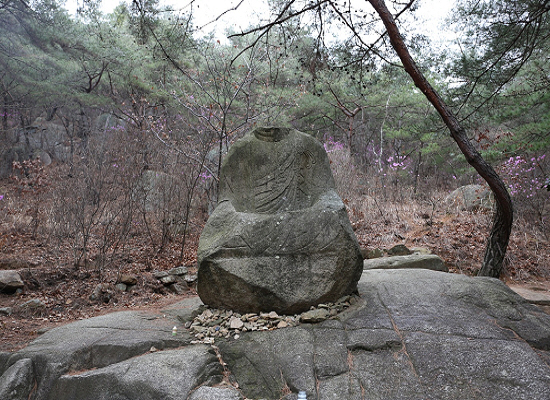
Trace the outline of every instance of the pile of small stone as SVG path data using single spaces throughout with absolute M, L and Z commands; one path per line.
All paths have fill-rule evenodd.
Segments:
M 189 287 L 192 287 L 195 283 L 197 279 L 197 274 L 195 273 L 189 272 L 188 268 L 184 266 L 180 266 L 167 271 L 158 271 L 153 273 L 154 278 L 158 279 L 164 286 L 172 292 L 176 294 L 183 294 L 189 290 Z
M 196 316 L 192 322 L 188 322 L 185 327 L 197 338 L 191 343 L 202 343 L 213 344 L 216 338 L 223 338 L 227 339 L 231 338 L 238 339 L 241 332 L 264 331 L 296 326 L 300 323 L 317 323 L 337 316 L 338 314 L 357 302 L 357 296 L 344 296 L 335 303 L 330 303 L 320 304 L 303 313 L 294 315 L 280 315 L 274 311 L 267 313 L 251 313 L 241 314 L 231 310 L 215 309 L 204 306 L 202 313 Z

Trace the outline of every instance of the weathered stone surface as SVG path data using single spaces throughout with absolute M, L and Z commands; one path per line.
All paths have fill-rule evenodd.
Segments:
M 176 277 L 173 275 L 167 275 L 167 276 L 160 278 L 160 280 L 163 284 L 168 285 L 172 284 L 176 282 Z
M 403 256 L 383 257 L 374 259 L 364 260 L 363 265 L 365 270 L 374 269 L 393 269 L 416 268 L 427 269 L 437 271 L 448 272 L 448 268 L 439 256 L 431 254 L 410 254 L 412 255 Z
M 34 367 L 34 378 L 38 382 L 35 399 L 46 399 L 52 385 L 59 376 L 69 371 L 92 368 L 100 368 L 148 352 L 151 347 L 162 349 L 181 346 L 191 341 L 191 336 L 185 332 L 180 333 L 174 338 L 171 333 L 173 326 L 177 324 L 177 320 L 157 314 L 134 312 L 119 312 L 76 322 L 50 330 L 32 342 L 29 346 L 10 356 L 6 362 L 4 368 L 8 368 L 21 359 L 32 359 Z
M 126 291 L 128 288 L 129 287 L 125 284 L 123 283 L 119 283 L 115 285 L 115 288 L 121 291 Z
M 472 184 L 472 185 L 463 186 L 455 190 L 445 198 L 445 204 L 450 208 L 456 208 L 460 210 L 474 211 L 481 210 L 489 211 L 493 209 L 494 205 L 494 197 L 491 191 L 484 186 Z
M 279 399 L 286 385 L 296 394 L 299 390 L 306 390 L 310 396 L 314 393 L 316 384 L 314 364 L 314 338 L 310 330 L 297 327 L 264 332 L 254 332 L 243 335 L 239 340 L 218 344 L 230 371 L 235 377 L 244 395 L 251 399 Z
M 0 399 L 11 400 L 28 399 L 33 385 L 33 364 L 31 359 L 26 358 L 19 360 L 12 365 L 4 372 L 0 378 Z
M 115 286 L 107 283 L 99 283 L 94 289 L 90 296 L 90 300 L 95 301 L 107 303 L 114 297 L 115 293 Z
M 171 274 L 167 273 L 169 272 L 163 271 L 156 271 L 153 273 L 153 277 L 160 280 L 160 279 L 165 277 Z
M 195 274 L 187 273 L 186 275 L 185 273 L 184 280 L 188 283 L 186 284 L 190 285 L 196 282 L 198 277 L 197 274 Z
M 189 400 L 242 400 L 243 398 L 241 394 L 234 388 L 222 387 L 219 388 L 215 387 L 201 386 L 189 395 Z
M 7 293 L 14 293 L 18 288 L 23 288 L 24 284 L 18 272 L 14 270 L 0 270 L 0 292 Z
M 118 118 L 112 114 L 105 113 L 97 117 L 94 122 L 94 127 L 97 132 L 104 133 L 107 131 L 112 130 L 123 129 L 126 127 L 126 123 L 123 119 Z
M 147 170 L 142 172 L 138 185 L 140 189 L 140 193 L 144 199 L 144 203 L 146 211 L 156 211 L 160 209 L 167 209 L 171 199 L 170 193 L 172 192 L 177 183 L 174 177 L 161 171 Z
M 131 399 L 186 399 L 191 400 L 282 399 L 295 400 L 297 392 L 304 389 L 310 399 L 452 400 L 547 400 L 550 383 L 550 317 L 495 279 L 470 277 L 418 269 L 405 270 L 367 270 L 358 284 L 360 298 L 348 309 L 323 322 L 258 332 L 244 332 L 216 342 L 229 379 L 240 390 L 218 385 L 221 365 L 210 346 L 190 344 L 190 335 L 180 328 L 175 338 L 171 336 L 172 327 L 177 324 L 171 315 L 188 322 L 200 313 L 206 323 L 215 321 L 219 312 L 229 317 L 237 315 L 229 310 L 220 311 L 205 309 L 198 298 L 186 299 L 156 314 L 119 313 L 78 322 L 52 330 L 15 354 L 0 353 L 0 399 L 27 400 L 36 380 L 38 386 L 31 396 L 32 400 Z M 260 316 L 249 314 L 240 316 L 245 324 L 257 318 L 276 322 L 275 314 L 265 313 Z M 175 350 L 148 352 L 153 346 L 157 349 L 169 348 L 167 340 L 173 340 L 170 346 L 183 346 Z M 16 397 L 5 396 L 2 389 L 21 388 Z
M 186 399 L 192 389 L 204 382 L 212 379 L 221 380 L 221 367 L 215 355 L 208 346 L 201 345 L 175 350 L 161 351 L 145 355 L 101 368 L 76 374 L 65 375 L 59 378 L 49 397 L 52 400 L 119 400 L 134 399 L 163 400 L 175 400 Z
M 229 322 L 231 330 L 232 329 L 239 329 L 243 327 L 244 325 L 244 323 L 240 318 L 232 317 Z
M 322 302 L 333 301 L 354 291 L 362 269 L 362 256 L 343 203 L 337 195 L 327 156 L 323 146 L 312 137 L 292 129 L 276 128 L 258 128 L 234 144 L 224 160 L 221 173 L 219 204 L 209 219 L 201 235 L 198 253 L 198 293 L 204 303 L 216 307 L 224 307 L 244 312 L 275 311 L 285 313 L 296 313 Z
M 63 126 L 52 121 L 39 117 L 30 125 L 22 129 L 15 130 L 7 136 L 8 142 L 5 150 L 0 148 L 0 177 L 4 177 L 12 173 L 11 166 L 12 161 L 21 161 L 34 158 L 39 155 L 44 163 L 52 160 L 51 158 L 59 160 L 67 160 L 71 154 L 67 132 Z
M 330 399 L 463 399 L 482 398 L 488 400 L 547 399 L 550 382 L 550 369 L 547 363 L 550 346 L 550 317 L 515 294 L 498 280 L 486 278 L 474 278 L 425 270 L 374 270 L 365 272 L 358 286 L 364 300 L 335 320 L 270 332 L 243 334 L 239 340 L 220 344 L 220 350 L 246 398 L 279 399 L 287 387 L 294 393 L 306 389 L 309 398 Z
M 193 320 L 194 317 L 200 313 L 199 311 L 204 305 L 198 296 L 190 297 L 169 306 L 163 309 L 162 312 L 171 316 L 175 317 L 182 323 Z

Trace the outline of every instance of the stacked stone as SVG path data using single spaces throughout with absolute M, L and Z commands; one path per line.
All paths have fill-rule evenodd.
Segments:
M 123 291 L 131 291 L 136 284 L 138 283 L 138 277 L 132 274 L 121 274 L 119 282 L 115 286 L 118 290 Z
M 280 315 L 274 311 L 267 313 L 250 313 L 242 314 L 229 310 L 210 308 L 206 307 L 202 313 L 195 317 L 193 321 L 187 324 L 186 326 L 197 340 L 192 343 L 205 343 L 209 344 L 214 343 L 215 339 L 230 338 L 238 339 L 242 332 L 264 331 L 296 326 L 300 323 L 316 323 L 335 317 L 341 312 L 347 309 L 358 301 L 356 296 L 344 296 L 335 303 L 330 303 L 320 304 L 316 307 L 311 307 L 311 309 L 300 314 L 290 315 Z
M 197 275 L 188 271 L 188 269 L 184 266 L 180 266 L 167 271 L 157 271 L 152 275 L 161 282 L 165 287 L 171 291 L 176 294 L 183 294 L 189 290 L 189 287 L 193 286 L 197 279 Z

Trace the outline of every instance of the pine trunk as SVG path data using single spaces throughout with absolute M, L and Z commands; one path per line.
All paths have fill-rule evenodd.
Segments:
M 449 129 L 452 136 L 469 163 L 489 185 L 494 194 L 496 205 L 492 228 L 487 243 L 482 267 L 478 275 L 500 278 L 504 268 L 504 259 L 511 231 L 513 219 L 513 208 L 510 196 L 503 182 L 491 165 L 487 163 L 469 140 L 465 132 L 452 112 L 429 83 L 417 66 L 410 54 L 396 25 L 394 18 L 387 8 L 383 0 L 368 0 L 380 17 L 386 27 L 391 43 L 401 60 L 405 69 L 417 86 L 434 106 Z

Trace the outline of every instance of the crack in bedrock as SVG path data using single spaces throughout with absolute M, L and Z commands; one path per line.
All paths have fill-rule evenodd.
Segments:
M 408 361 L 409 366 L 413 375 L 417 378 L 420 385 L 422 385 L 422 383 L 410 356 L 408 353 L 406 345 L 404 340 L 403 333 L 399 329 L 389 309 L 383 301 L 381 297 L 379 291 L 377 294 L 378 299 L 386 311 L 391 323 L 394 330 L 400 339 L 402 346 L 400 353 L 405 355 Z

